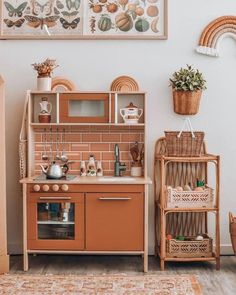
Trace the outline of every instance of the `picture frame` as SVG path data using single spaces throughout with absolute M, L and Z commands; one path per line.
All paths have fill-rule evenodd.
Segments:
M 168 38 L 168 0 L 68 0 L 2 0 L 0 3 L 0 39 L 146 39 L 163 40 Z

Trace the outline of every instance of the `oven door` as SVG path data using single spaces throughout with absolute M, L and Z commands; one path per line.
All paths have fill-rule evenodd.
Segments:
M 60 119 L 59 117 L 60 123 L 109 123 L 109 93 L 65 93 L 60 95 L 59 99 Z
M 33 193 L 28 195 L 27 204 L 27 210 L 28 244 L 27 246 L 28 250 L 84 250 L 84 194 L 74 193 L 63 194 L 49 193 Z

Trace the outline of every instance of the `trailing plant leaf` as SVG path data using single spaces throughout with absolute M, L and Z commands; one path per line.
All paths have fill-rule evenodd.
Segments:
M 194 69 L 192 66 L 188 65 L 187 64 L 187 68 L 181 68 L 180 70 L 173 73 L 172 78 L 168 79 L 170 80 L 170 87 L 171 85 L 174 90 L 188 91 L 192 91 L 205 90 L 206 88 L 206 81 L 203 76 L 203 75 L 198 69 Z

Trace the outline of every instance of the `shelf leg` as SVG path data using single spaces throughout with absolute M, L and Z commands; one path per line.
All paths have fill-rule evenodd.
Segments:
M 25 182 L 23 185 L 23 267 L 24 271 L 28 271 L 28 260 L 27 243 L 27 185 Z
M 216 270 L 220 270 L 220 257 L 217 257 L 216 260 Z
M 148 253 L 144 253 L 143 263 L 144 267 L 144 271 L 143 269 L 144 273 L 146 273 L 148 272 Z
M 160 259 L 160 267 L 161 271 L 164 271 L 165 267 L 165 263 L 164 259 Z
M 28 253 L 26 252 L 24 252 L 23 259 L 23 267 L 24 271 L 28 271 Z

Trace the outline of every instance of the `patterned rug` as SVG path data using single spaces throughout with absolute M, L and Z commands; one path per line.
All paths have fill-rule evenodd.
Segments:
M 138 275 L 134 276 L 126 275 L 105 275 L 95 276 L 53 275 L 26 275 L 0 275 L 0 294 L 9 295 L 49 295 L 73 295 L 88 295 L 108 295 L 112 294 L 119 295 L 171 295 L 198 295 L 202 294 L 200 286 L 198 282 L 194 276 L 186 275 L 177 276 L 155 275 Z

